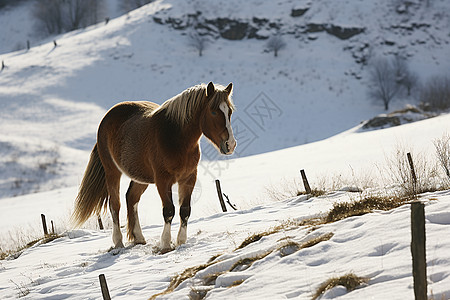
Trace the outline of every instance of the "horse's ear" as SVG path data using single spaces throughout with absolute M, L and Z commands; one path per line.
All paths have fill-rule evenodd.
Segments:
M 210 83 L 207 86 L 206 95 L 207 97 L 211 97 L 214 94 L 215 90 L 214 84 L 212 82 L 208 82 Z
M 230 95 L 232 91 L 233 85 L 234 84 L 230 83 L 229 84 L 225 89 L 225 90 L 228 94 L 229 95 Z

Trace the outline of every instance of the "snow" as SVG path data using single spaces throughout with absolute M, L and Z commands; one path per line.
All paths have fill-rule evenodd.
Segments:
M 113 299 L 146 299 L 167 289 L 172 277 L 188 268 L 213 262 L 159 299 L 189 299 L 189 295 L 207 293 L 207 299 L 310 299 L 319 285 L 330 278 L 351 272 L 369 279 L 368 283 L 351 292 L 339 286 L 327 291 L 320 299 L 413 299 L 410 245 L 409 204 L 387 212 L 380 211 L 312 228 L 292 225 L 297 221 L 322 216 L 334 203 L 358 199 L 365 180 L 374 181 L 373 192 L 390 192 L 380 170 L 400 143 L 414 153 L 424 153 L 430 160 L 434 154 L 433 141 L 450 131 L 450 114 L 392 128 L 364 131 L 358 123 L 383 112 L 381 105 L 367 101 L 367 69 L 354 61 L 355 50 L 368 43 L 374 56 L 391 55 L 407 46 L 410 66 L 423 79 L 449 69 L 448 2 L 434 0 L 431 8 L 419 7 L 408 16 L 396 14 L 391 1 L 355 1 L 342 3 L 333 1 L 278 1 L 216 2 L 171 0 L 158 1 L 102 24 L 33 43 L 32 49 L 7 53 L 15 40 L 25 40 L 31 27 L 28 3 L 0 13 L 0 59 L 7 65 L 0 75 L 0 248 L 5 249 L 41 236 L 40 214 L 44 213 L 63 236 L 46 244 L 36 244 L 17 256 L 0 261 L 0 299 L 100 299 L 98 275 L 104 273 Z M 215 150 L 202 140 L 202 157 L 185 244 L 166 254 L 157 252 L 163 225 L 160 201 L 154 186 L 145 192 L 140 203 L 140 219 L 147 244 L 111 251 L 111 223 L 108 214 L 102 215 L 106 230 L 97 230 L 96 220 L 91 220 L 81 229 L 70 228 L 69 218 L 82 176 L 95 140 L 98 123 L 111 106 L 122 100 L 148 100 L 160 103 L 195 84 L 210 81 L 226 85 L 233 81 L 236 110 L 231 124 L 239 146 L 231 159 L 220 160 Z M 181 17 L 200 8 L 205 18 L 230 17 L 247 20 L 255 16 L 275 22 L 283 21 L 283 37 L 287 44 L 276 59 L 264 50 L 264 41 L 245 39 L 240 41 L 214 40 L 200 57 L 189 47 L 186 33 L 154 22 L 152 16 Z M 450 261 L 448 232 L 450 224 L 450 192 L 442 191 L 420 195 L 426 206 L 428 293 L 436 299 L 448 299 L 450 292 Z M 305 170 L 312 186 L 320 188 L 325 180 L 335 182 L 336 189 L 321 197 L 292 196 L 274 202 L 267 191 L 295 181 L 300 189 L 300 169 Z M 366 27 L 365 33 L 343 41 L 324 32 L 294 36 L 285 33 L 311 23 L 325 23 L 347 27 Z M 217 178 L 221 179 L 222 189 L 238 207 L 237 211 L 221 212 L 214 183 Z M 310 248 L 279 250 L 287 242 L 302 243 L 330 232 L 333 237 Z M 235 249 L 250 235 L 271 230 L 281 224 L 283 229 L 241 249 Z M 292 18 L 290 14 L 293 7 L 310 8 L 302 17 Z M 430 24 L 425 30 L 400 29 L 418 23 Z M 230 270 L 238 261 L 259 257 L 250 265 L 243 265 Z M 172 229 L 173 242 L 180 223 L 176 216 Z M 124 176 L 121 186 L 122 200 L 129 182 Z M 393 102 L 393 109 L 400 108 L 411 100 Z M 27 20 L 16 29 L 13 19 Z M 121 209 L 121 224 L 126 223 L 126 211 Z M 258 108 L 269 114 L 266 118 L 256 114 Z M 383 45 L 387 37 L 395 46 Z M 268 36 L 273 30 L 263 29 Z

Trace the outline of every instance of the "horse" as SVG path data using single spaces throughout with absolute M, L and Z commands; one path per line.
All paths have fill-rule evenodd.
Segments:
M 197 179 L 197 169 L 200 158 L 200 138 L 203 134 L 217 149 L 221 154 L 228 155 L 233 153 L 237 143 L 231 126 L 231 116 L 235 109 L 231 96 L 233 87 L 232 82 L 226 86 L 210 84 L 200 84 L 189 88 L 160 105 L 147 101 L 136 101 L 122 102 L 112 107 L 101 120 L 97 133 L 97 141 L 92 150 L 76 199 L 72 220 L 76 226 L 81 226 L 90 216 L 100 214 L 102 209 L 107 210 L 108 204 L 113 221 L 112 240 L 115 248 L 124 248 L 119 220 L 120 200 L 119 188 L 121 175 L 124 174 L 131 179 L 126 195 L 127 215 L 127 234 L 129 241 L 135 244 L 146 244 L 139 221 L 138 206 L 141 196 L 150 184 L 155 184 L 162 202 L 164 223 L 160 245 L 162 252 L 171 250 L 171 225 L 175 212 L 172 196 L 172 185 L 178 183 L 180 226 L 177 238 L 177 245 L 185 244 L 187 237 L 187 225 L 191 210 L 191 195 Z

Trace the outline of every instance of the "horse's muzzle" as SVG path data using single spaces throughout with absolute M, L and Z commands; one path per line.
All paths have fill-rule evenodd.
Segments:
M 230 143 L 229 141 L 225 140 L 226 141 L 222 141 L 220 145 L 220 150 L 221 154 L 227 155 L 231 155 L 233 153 L 236 146 L 236 142 L 235 142 L 231 144 Z

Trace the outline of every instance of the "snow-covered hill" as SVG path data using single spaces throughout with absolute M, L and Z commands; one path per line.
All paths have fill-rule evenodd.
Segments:
M 361 61 L 373 57 L 403 52 L 407 56 L 410 67 L 424 79 L 433 74 L 444 74 L 450 65 L 445 58 L 449 50 L 447 1 L 434 1 L 430 7 L 418 2 L 405 12 L 387 1 L 360 1 L 343 4 L 327 1 L 293 3 L 289 1 L 268 2 L 260 1 L 247 2 L 217 1 L 213 4 L 200 1 L 158 1 L 111 21 L 60 36 L 50 38 L 48 42 L 30 49 L 1 55 L 6 67 L 0 74 L 0 120 L 1 162 L 0 195 L 9 196 L 64 186 L 72 186 L 78 183 L 90 149 L 94 143 L 97 125 L 105 111 L 119 101 L 148 99 L 160 103 L 190 86 L 203 82 L 234 83 L 234 99 L 238 108 L 233 121 L 239 142 L 236 158 L 320 140 L 353 127 L 358 123 L 382 112 L 382 105 L 371 102 L 367 96 L 367 69 Z M 210 41 L 201 58 L 189 44 L 188 35 L 199 22 L 208 26 L 206 33 Z M 247 35 L 253 31 L 260 39 L 276 32 L 282 33 L 287 46 L 277 58 L 265 51 L 265 41 Z M 245 24 L 247 36 L 241 40 L 229 40 L 225 30 L 240 28 L 235 24 Z M 213 149 L 204 144 L 203 160 L 219 159 Z M 336 36 L 350 28 L 362 29 L 350 38 L 343 39 Z M 393 108 L 401 107 L 405 102 L 395 102 Z M 293 11 L 307 10 L 301 17 Z M 27 157 L 41 157 L 27 163 Z M 58 47 L 54 47 L 52 39 L 57 40 Z
M 0 55 L 5 67 L 0 73 L 0 248 L 10 249 L 18 242 L 40 236 L 40 213 L 46 214 L 63 236 L 47 244 L 36 244 L 17 257 L 0 261 L 0 298 L 49 299 L 99 299 L 98 274 L 106 275 L 113 299 L 145 299 L 166 289 L 172 277 L 190 267 L 206 264 L 215 255 L 213 263 L 160 299 L 184 299 L 206 293 L 210 299 L 310 299 L 318 286 L 329 278 L 351 272 L 368 279 L 368 283 L 349 294 L 338 286 L 321 299 L 409 299 L 413 296 L 409 242 L 409 204 L 387 212 L 377 212 L 320 226 L 314 230 L 298 225 L 298 221 L 325 214 L 335 202 L 356 200 L 363 195 L 333 190 L 324 196 L 309 199 L 294 196 L 274 203 L 269 191 L 279 192 L 296 179 L 298 188 L 299 169 L 305 169 L 312 186 L 322 188 L 328 179 L 337 190 L 348 185 L 375 186 L 374 193 L 392 192 L 391 182 L 381 175 L 387 157 L 402 145 L 414 154 L 421 153 L 430 160 L 434 157 L 433 141 L 450 131 L 450 114 L 382 130 L 364 131 L 359 123 L 384 111 L 382 105 L 367 100 L 367 59 L 399 53 L 406 55 L 411 69 L 423 79 L 447 72 L 450 35 L 449 2 L 444 0 L 430 1 L 430 6 L 421 1 L 275 1 L 196 1 L 169 0 L 158 1 L 110 21 L 49 39 L 30 49 Z M 163 255 L 155 253 L 162 228 L 161 204 L 154 187 L 148 188 L 140 203 L 140 214 L 147 245 L 107 252 L 111 244 L 110 229 L 98 231 L 94 219 L 81 230 L 69 230 L 68 217 L 102 116 L 115 103 L 125 100 L 148 100 L 160 103 L 190 86 L 209 81 L 225 84 L 234 82 L 234 100 L 237 107 L 232 123 L 238 143 L 237 154 L 223 161 L 205 141 L 195 190 L 187 244 Z M 426 202 L 429 293 L 436 299 L 449 299 L 450 267 L 448 229 L 450 222 L 447 192 L 435 192 L 420 196 Z M 213 181 L 220 177 L 223 190 L 239 208 L 237 212 L 221 213 Z M 287 45 L 276 58 L 265 50 L 265 38 L 279 32 Z M 201 57 L 189 44 L 189 33 L 197 30 L 209 38 L 209 42 Z M 286 242 L 303 243 L 322 234 L 330 238 L 308 249 L 280 248 Z M 270 231 L 277 226 L 282 229 L 242 249 L 236 250 L 242 241 L 254 233 Z M 240 259 L 259 257 L 248 269 L 244 263 L 231 273 L 232 266 Z M 0 32 L 12 23 L 0 15 Z M 402 107 L 411 99 L 392 103 L 392 109 Z M 128 183 L 124 177 L 121 193 L 123 197 Z M 122 208 L 122 225 L 127 217 Z

